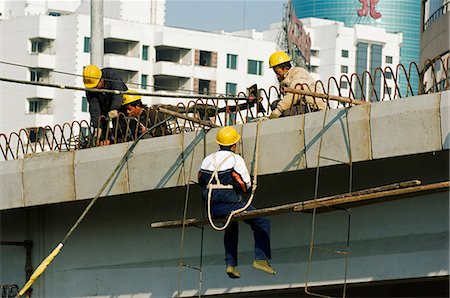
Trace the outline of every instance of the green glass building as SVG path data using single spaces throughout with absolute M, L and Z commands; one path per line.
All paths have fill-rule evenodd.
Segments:
M 297 16 L 301 18 L 313 17 L 344 22 L 346 26 L 352 26 L 356 24 L 361 24 L 374 26 L 383 28 L 387 31 L 392 33 L 403 32 L 403 42 L 400 52 L 400 63 L 404 65 L 407 69 L 412 62 L 419 63 L 420 53 L 421 0 L 316 0 L 292 0 L 292 4 Z M 417 90 L 417 75 L 412 75 L 412 82 L 413 90 Z M 362 45 L 356 48 L 364 51 L 366 45 Z M 404 84 L 401 89 L 406 90 Z M 372 59 L 379 59 L 375 57 Z

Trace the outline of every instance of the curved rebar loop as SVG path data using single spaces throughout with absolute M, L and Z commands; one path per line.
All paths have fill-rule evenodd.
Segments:
M 450 61 L 450 53 L 447 53 L 446 62 L 447 63 L 443 63 L 443 67 L 444 71 L 443 75 L 445 76 L 445 83 L 443 87 L 443 90 L 447 90 L 450 89 L 450 71 L 449 67 Z
M 420 93 L 419 91 L 422 89 L 421 86 L 423 83 L 421 81 L 421 75 L 418 64 L 414 61 L 409 64 L 408 75 L 408 89 L 412 90 L 411 91 L 411 96 L 419 95 Z M 414 91 L 412 83 L 412 74 L 413 70 L 417 77 L 417 87 L 418 89 L 415 93 Z M 407 98 L 408 96 L 408 92 L 406 96 Z
M 347 97 L 351 99 L 356 99 L 355 96 L 353 89 L 352 81 L 350 77 L 346 74 L 344 74 L 340 76 L 339 81 L 338 96 Z M 337 108 L 343 107 L 345 108 L 350 107 L 351 103 L 337 102 Z M 347 84 L 348 90 L 349 91 L 344 94 L 342 89 L 344 89 L 341 85 L 342 82 L 346 82 Z
M 397 80 L 399 83 L 400 84 L 402 80 L 402 73 L 404 76 L 404 78 L 408 84 L 409 86 L 409 82 L 408 73 L 404 65 L 400 64 L 399 63 L 396 67 L 396 74 Z M 401 90 L 399 89 L 399 98 L 407 97 L 409 93 L 408 91 L 409 87 L 407 87 L 406 94 L 405 96 L 402 96 L 402 93 L 400 93 Z
M 52 144 L 51 142 L 53 142 L 53 137 L 51 141 L 50 143 L 49 137 L 49 133 L 51 136 L 51 133 L 53 130 L 51 126 L 47 125 L 42 128 L 43 134 L 42 143 L 40 143 L 41 148 L 42 152 L 46 151 L 45 148 L 46 148 L 45 145 L 47 142 L 47 145 L 50 151 L 54 150 L 53 149 Z M 41 139 L 38 140 L 41 141 Z
M 6 135 L 2 133 L 0 133 L 0 150 L 2 154 L 3 158 L 4 161 L 8 160 L 9 144 L 8 140 Z M 5 141 L 3 142 L 2 143 L 2 138 Z
M 174 130 L 177 135 L 183 131 L 184 131 L 184 127 L 181 127 L 180 122 L 180 121 L 184 121 L 184 119 L 176 118 L 175 117 L 173 124 L 175 125 Z M 185 113 L 186 109 L 186 105 L 182 102 L 178 102 L 176 106 L 173 107 L 173 110 L 178 113 Z
M 364 88 L 363 89 L 364 84 L 360 77 L 356 73 L 352 73 L 350 76 L 350 85 L 352 89 L 353 99 L 358 99 L 363 101 L 367 101 L 366 94 Z M 357 93 L 358 89 L 360 93 L 360 94 Z
M 341 86 L 342 75 L 339 79 L 339 83 L 338 81 L 335 77 L 331 77 L 329 78 L 327 83 L 327 87 L 326 91 L 323 91 L 323 93 L 329 95 L 333 93 L 334 87 L 337 91 L 337 95 L 342 97 Z M 327 106 L 327 109 L 330 109 L 331 107 L 329 99 L 322 99 L 326 102 Z M 340 108 L 338 107 L 342 104 L 343 107 L 345 107 L 345 103 L 343 103 L 337 102 L 336 108 Z
M 15 150 L 15 159 L 20 158 L 18 157 L 23 157 L 28 153 L 24 147 L 24 143 L 21 137 L 22 133 L 24 134 L 26 138 L 26 143 L 28 147 L 29 138 L 29 134 L 27 130 L 22 128 L 23 129 L 20 129 L 18 133 L 14 132 L 13 131 L 10 135 L 10 139 L 9 143 L 12 144 L 11 140 L 13 136 L 16 136 L 17 138 L 17 142 Z M 23 149 L 22 150 L 22 155 L 19 155 L 19 148 Z M 30 147 L 31 149 L 32 151 L 32 147 Z
M 270 86 L 267 92 L 266 91 L 265 89 L 260 89 L 260 94 L 265 96 L 267 103 L 266 108 L 267 106 L 266 116 L 270 115 L 270 114 L 272 111 L 272 106 L 271 104 L 274 100 L 271 100 L 271 95 L 275 92 L 276 97 L 275 101 L 276 100 L 281 99 L 281 92 L 278 87 L 274 86 Z M 260 96 L 263 98 L 261 102 L 265 101 L 264 100 L 263 96 Z M 263 103 L 262 106 L 264 107 Z
M 386 66 L 384 69 L 385 77 L 389 72 L 391 78 L 394 83 L 393 88 L 394 91 L 388 92 L 389 100 L 391 100 L 395 99 L 399 97 L 399 85 L 397 79 L 396 73 L 394 71 L 391 66 Z
M 68 146 L 68 141 L 65 136 L 64 133 L 64 128 L 66 127 L 67 123 L 64 123 L 62 126 L 58 124 L 54 126 L 54 130 L 55 134 L 56 144 L 58 151 L 63 151 L 65 147 L 66 149 Z

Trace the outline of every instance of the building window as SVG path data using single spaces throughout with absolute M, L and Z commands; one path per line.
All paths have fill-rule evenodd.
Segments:
M 248 74 L 262 75 L 262 73 L 263 61 L 252 60 L 248 60 Z
M 211 66 L 211 52 L 204 51 L 200 51 L 200 53 L 199 60 L 200 58 L 199 64 L 202 66 Z
M 141 77 L 141 89 L 147 89 L 148 77 L 148 75 L 142 74 Z
M 391 56 L 386 56 L 385 58 L 385 62 L 389 64 L 392 64 L 393 62 L 393 57 Z
M 90 51 L 90 39 L 91 41 L 90 37 L 84 37 L 84 51 L 85 53 L 89 53 Z
M 208 95 L 210 91 L 210 80 L 203 80 L 199 79 L 199 94 L 203 94 Z
M 349 56 L 349 51 L 347 50 L 341 50 L 341 57 L 346 58 L 350 57 Z
M 143 46 L 142 47 L 142 60 L 143 60 L 147 61 L 148 59 L 148 52 L 149 46 L 145 45 Z
M 310 52 L 310 56 L 317 57 L 319 56 L 319 50 L 317 50 L 311 49 Z
M 44 50 L 44 45 L 42 41 L 32 41 L 31 44 L 31 52 L 34 53 L 42 53 Z
M 50 114 L 52 113 L 51 106 L 51 101 L 50 99 L 38 98 L 28 98 L 28 111 L 26 111 L 30 114 Z
M 385 78 L 388 79 L 392 79 L 392 73 L 388 71 L 386 72 L 385 73 Z
M 227 81 L 226 86 L 226 95 L 228 96 L 232 96 L 236 95 L 237 88 L 237 84 L 235 83 L 228 83 Z
M 34 82 L 38 82 L 49 83 L 50 81 L 50 74 L 49 70 L 45 69 L 30 69 L 30 81 Z
M 310 68 L 311 72 L 314 73 L 318 73 L 318 68 L 320 67 L 313 65 L 311 65 Z
M 35 82 L 39 82 L 40 78 L 41 78 L 40 73 L 39 71 L 32 69 L 34 70 L 30 70 L 30 81 Z
M 29 127 L 31 128 L 26 128 L 29 138 L 29 143 L 32 143 L 39 142 L 45 139 L 48 133 L 50 133 L 50 128 L 34 127 Z
M 340 81 L 340 88 L 343 89 L 347 89 L 348 87 L 348 82 L 346 81 Z
M 385 94 L 391 95 L 392 93 L 392 88 L 387 86 L 385 86 L 385 91 L 384 89 Z
M 341 73 L 348 73 L 348 66 L 344 65 L 341 65 Z
M 82 112 L 88 112 L 88 104 L 87 97 L 83 96 L 82 99 Z
M 237 55 L 231 54 L 227 54 L 227 68 L 230 69 L 237 69 Z
M 62 15 L 61 14 L 60 12 L 52 11 L 51 11 L 47 14 L 50 16 L 58 17 Z
M 88 127 L 81 127 L 81 135 L 84 137 L 89 135 L 89 132 Z

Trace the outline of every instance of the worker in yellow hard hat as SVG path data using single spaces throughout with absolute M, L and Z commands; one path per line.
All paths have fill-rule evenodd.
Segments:
M 100 141 L 102 133 L 107 130 L 107 122 L 105 121 L 107 118 L 112 119 L 118 117 L 118 112 L 122 104 L 122 94 L 97 92 L 86 90 L 86 95 L 89 105 L 89 110 L 91 118 L 91 124 L 95 129 L 95 134 Z M 91 89 L 101 89 L 125 91 L 128 89 L 118 73 L 114 69 L 108 68 L 100 69 L 96 66 L 91 64 L 84 67 L 83 70 L 83 82 L 86 88 Z M 113 121 L 114 126 L 115 121 Z
M 129 89 L 123 96 L 122 107 L 120 111 L 126 116 L 119 119 L 121 135 L 123 139 L 126 135 L 125 141 L 130 141 L 135 139 L 144 133 L 146 133 L 145 138 L 161 136 L 170 134 L 168 122 L 163 120 L 167 117 L 163 114 L 158 112 L 156 108 L 148 106 L 142 103 L 142 96 L 137 94 L 139 92 Z M 146 131 L 161 121 L 161 124 L 154 128 L 149 132 Z
M 291 93 L 283 92 L 283 87 L 302 89 L 310 91 L 324 93 L 320 86 L 316 87 L 315 81 L 306 69 L 299 67 L 292 67 L 291 60 L 289 56 L 285 52 L 277 51 L 272 54 L 269 58 L 269 65 L 274 71 L 280 84 L 280 88 L 282 92 L 283 98 L 272 103 L 272 112 L 268 118 L 276 118 L 283 116 L 295 115 L 307 112 L 311 112 L 325 109 L 327 104 L 320 98 L 316 98 L 309 96 L 301 96 Z
M 209 200 L 211 203 L 212 214 L 214 218 L 227 217 L 232 211 L 243 208 L 246 204 L 243 200 L 242 194 L 247 193 L 251 191 L 251 182 L 249 173 L 244 159 L 236 153 L 237 144 L 242 136 L 231 126 L 227 126 L 220 129 L 217 134 L 216 141 L 220 148 L 220 150 L 209 155 L 202 162 L 198 175 L 198 179 L 199 183 L 203 188 L 202 196 L 205 201 Z M 271 267 L 268 261 L 271 257 L 270 238 L 270 222 L 268 218 L 259 218 L 247 219 L 243 221 L 250 225 L 253 231 L 255 242 L 254 246 L 255 252 L 255 258 L 252 265 L 254 268 L 273 275 L 276 274 L 275 270 Z M 226 274 L 231 278 L 240 278 L 240 273 L 237 268 L 238 262 L 238 222 L 232 221 L 225 230 L 224 239 L 225 252 Z M 251 204 L 245 211 L 256 210 Z

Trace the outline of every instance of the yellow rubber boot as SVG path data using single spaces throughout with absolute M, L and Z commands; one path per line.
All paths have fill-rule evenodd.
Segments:
M 267 260 L 254 260 L 252 265 L 253 267 L 254 268 L 262 271 L 269 274 L 274 275 L 276 274 L 276 272 L 270 265 Z
M 237 267 L 233 266 L 227 266 L 226 268 L 226 272 L 230 278 L 235 279 L 240 278 L 240 273 L 237 269 Z

